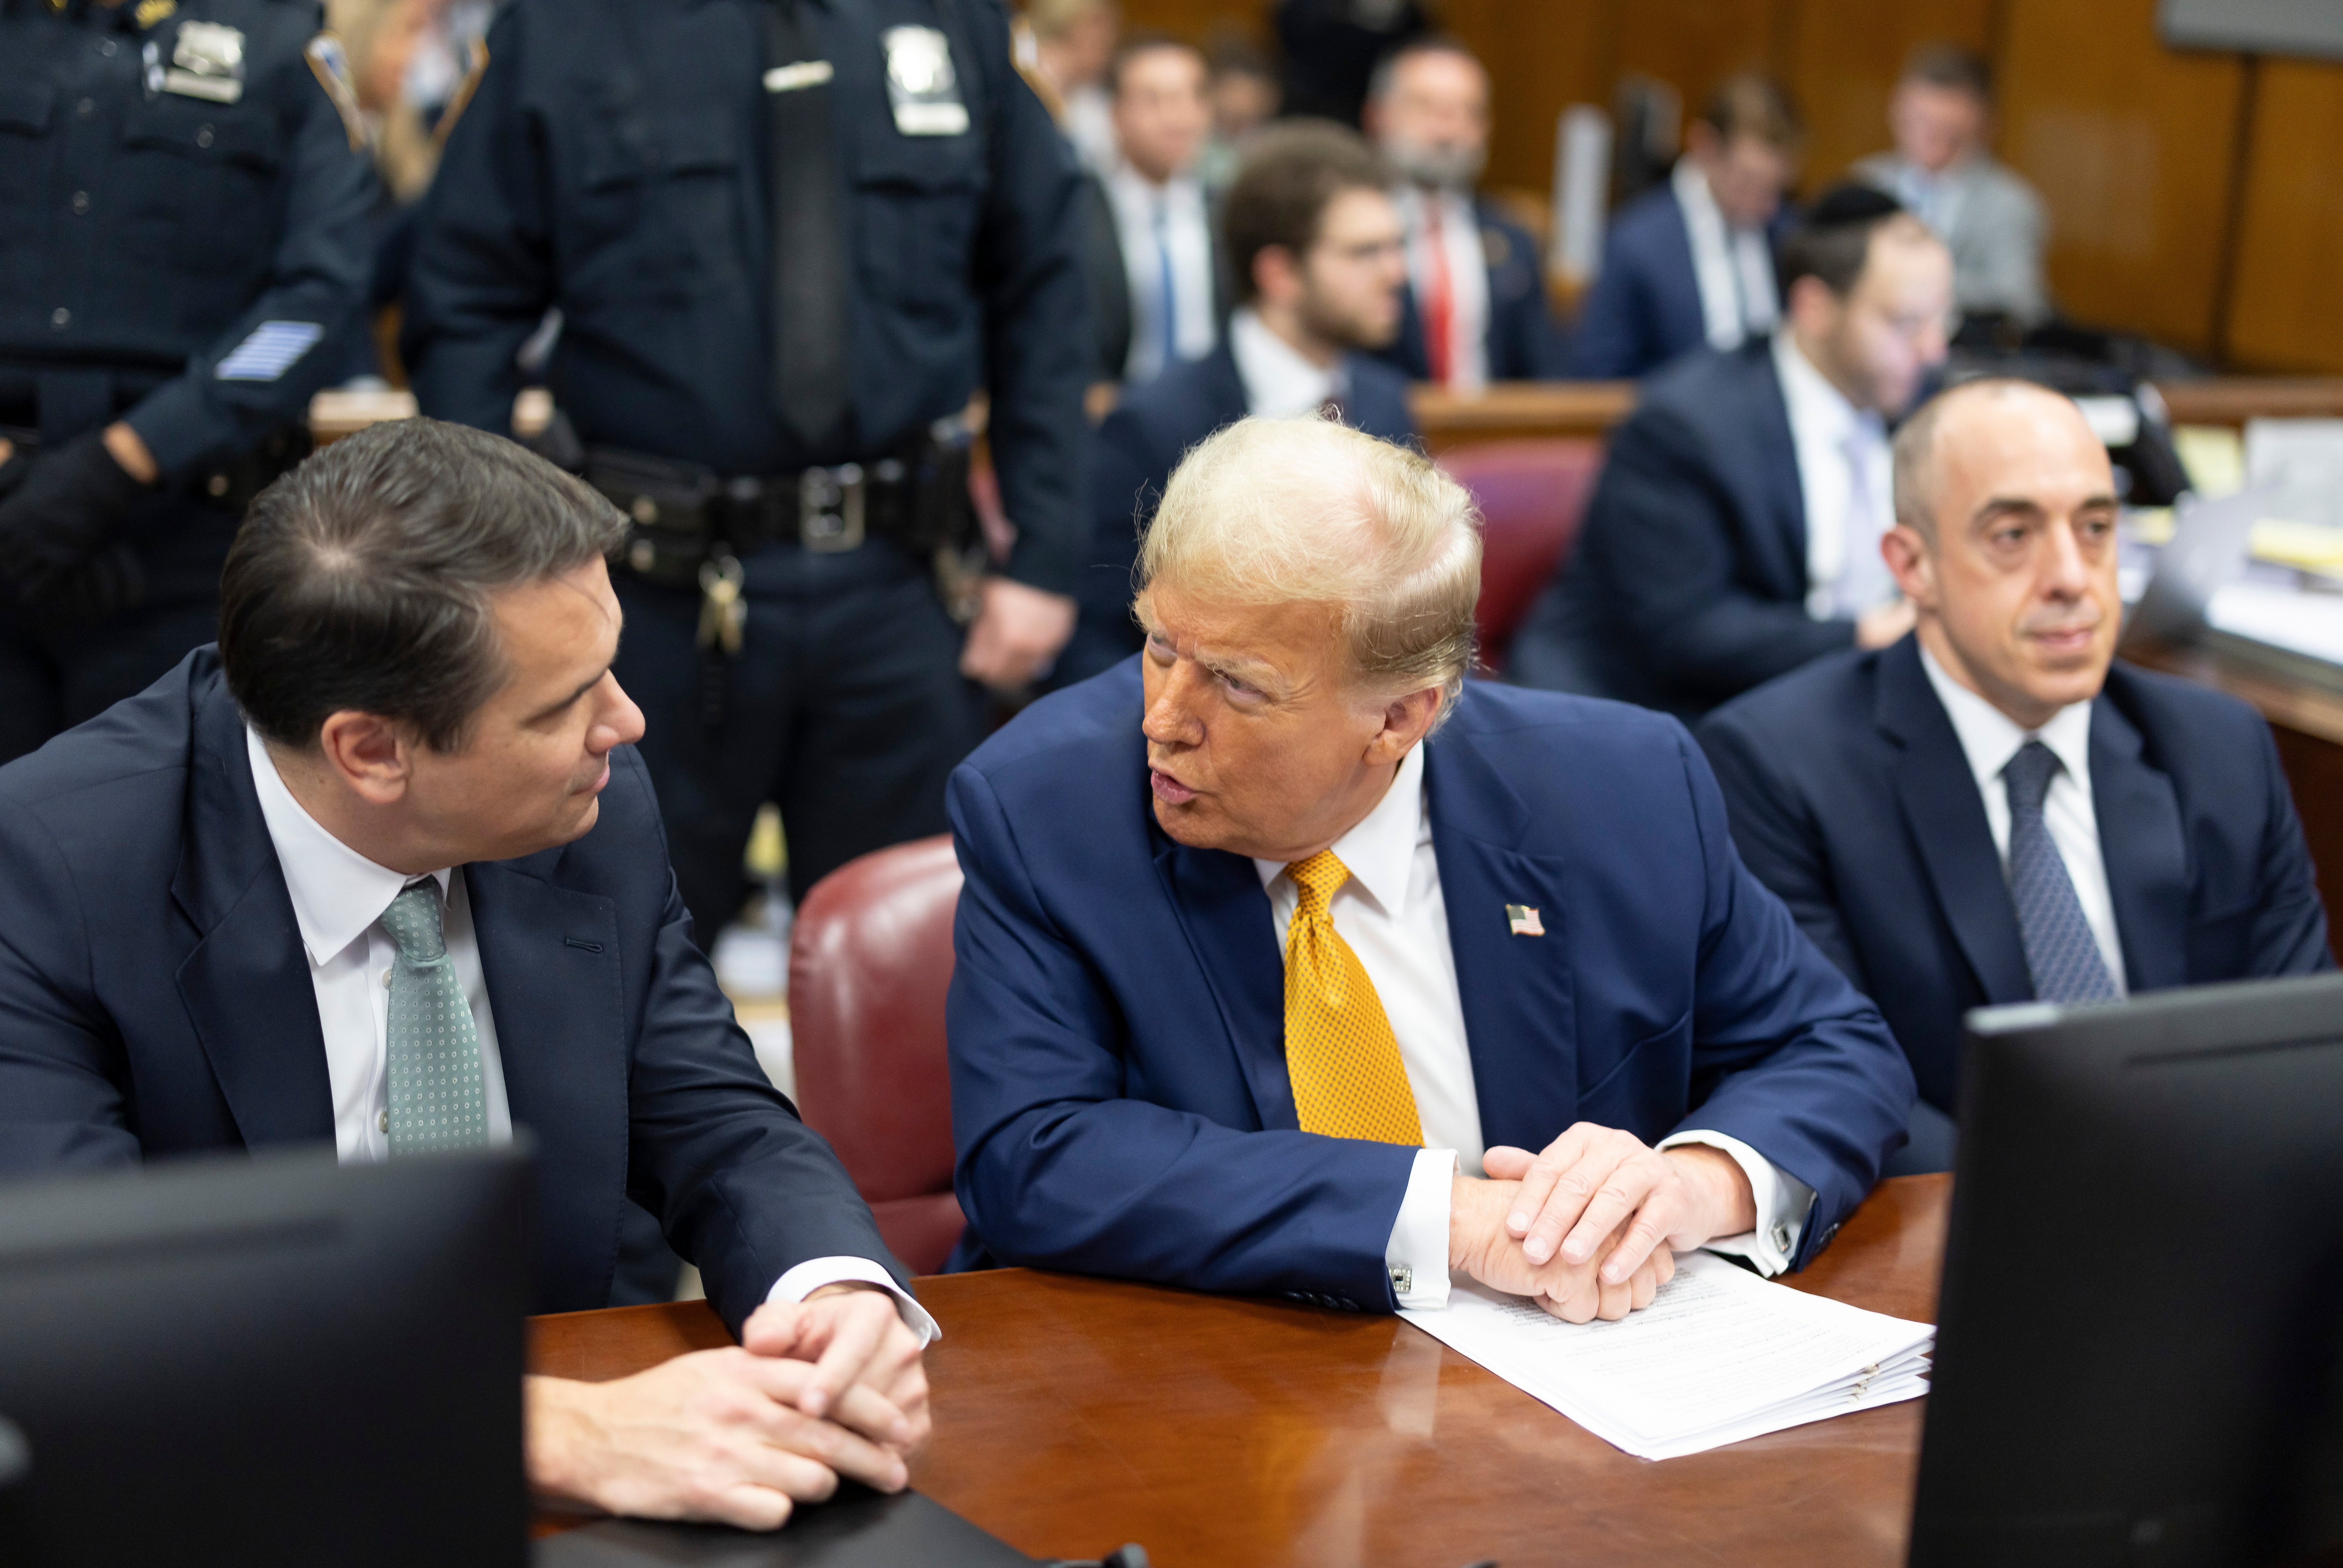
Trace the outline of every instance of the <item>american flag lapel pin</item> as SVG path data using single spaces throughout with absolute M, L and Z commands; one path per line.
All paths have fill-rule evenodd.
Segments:
M 1540 917 L 1540 911 L 1535 908 L 1508 903 L 1504 908 L 1511 933 L 1517 936 L 1542 936 L 1545 934 Z

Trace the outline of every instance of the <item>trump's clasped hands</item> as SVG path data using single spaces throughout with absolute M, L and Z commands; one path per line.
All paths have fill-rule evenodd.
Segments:
M 1730 1154 L 1698 1145 L 1657 1151 L 1624 1131 L 1580 1121 L 1538 1153 L 1510 1146 L 1492 1147 L 1483 1157 L 1487 1180 L 1456 1176 L 1452 1199 L 1449 1265 L 1493 1288 L 1534 1298 L 1548 1312 L 1571 1322 L 1620 1319 L 1648 1305 L 1674 1272 L 1674 1252 L 1749 1230 L 1755 1223 L 1755 1201 L 1748 1178 Z

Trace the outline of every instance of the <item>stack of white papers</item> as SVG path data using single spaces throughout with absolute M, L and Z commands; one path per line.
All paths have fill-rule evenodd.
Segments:
M 1774 1284 L 1712 1254 L 1681 1255 L 1676 1272 L 1650 1306 L 1620 1322 L 1574 1325 L 1554 1317 L 1530 1301 L 1460 1282 L 1444 1310 L 1403 1311 L 1406 1320 L 1614 1445 L 1645 1459 L 1678 1458 L 1764 1433 L 1924 1395 L 1934 1326 L 1875 1313 Z

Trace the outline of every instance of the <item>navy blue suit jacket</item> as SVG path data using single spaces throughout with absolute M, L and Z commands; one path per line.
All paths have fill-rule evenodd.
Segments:
M 1178 845 L 1154 823 L 1147 778 L 1137 659 L 1027 709 L 953 774 L 947 797 L 963 872 L 948 1013 L 959 1197 L 972 1226 L 960 1260 L 1035 1265 L 1229 1292 L 1299 1293 L 1336 1305 L 1392 1309 L 1383 1254 L 1413 1166 L 1409 1148 L 1300 1132 L 1283 1056 L 1283 965 L 1268 898 L 1250 859 Z M 1710 771 L 1680 725 L 1640 709 L 1474 682 L 1427 747 L 1425 787 L 1485 1140 L 1538 1149 L 1580 1119 L 1624 1129 L 1650 1141 L 1691 1125 L 1738 1137 L 1818 1192 L 1795 1261 L 1803 1265 L 1873 1185 L 1885 1157 L 1901 1144 L 1913 1091 L 1908 1070 L 1876 1012 L 1799 933 L 1786 910 L 1739 865 Z M 1506 904 L 1538 908 L 1545 935 L 1513 935 Z
M 334 1143 L 334 1118 L 320 1017 L 296 917 L 252 781 L 243 720 L 206 647 L 144 693 L 0 771 L 0 1173 L 106 1166 L 198 1151 Z M 690 933 L 669 868 L 649 776 L 630 747 L 615 751 L 596 827 L 576 842 L 516 860 L 463 867 L 514 1124 L 531 1132 L 537 1147 L 533 1312 L 569 1311 L 607 1305 L 626 1198 L 659 1216 L 671 1245 L 700 1267 L 712 1302 L 735 1330 L 796 1262 L 833 1254 L 890 1261 L 869 1212 L 835 1156 L 767 1081 Z
M 1823 654 L 1852 646 L 1854 622 L 1809 618 L 1807 546 L 1803 494 L 1786 407 L 1766 338 L 1726 353 L 1704 350 L 1651 378 L 1639 407 L 1615 432 L 1575 548 L 1517 633 L 1509 657 L 1508 676 L 1523 684 L 1608 696 L 1691 716 Z
M 1882 1010 L 1911 1060 L 1923 1099 L 1949 1112 L 1956 1109 L 1963 1015 L 1972 1007 L 2031 1000 L 2034 993 L 2010 896 L 1971 768 L 1921 663 L 1915 637 L 1885 649 L 1825 659 L 1719 709 L 1699 729 L 1728 803 L 1733 832 L 1749 869 L 1785 900 L 1806 933 Z M 2198 686 L 2117 664 L 2092 711 L 2089 743 L 2092 798 L 2129 988 L 2133 991 L 2329 969 L 2326 926 L 2302 833 L 2267 724 L 2240 701 Z
M 1052 686 L 1063 688 L 1091 678 L 1135 652 L 1141 640 L 1130 615 L 1139 535 L 1174 469 L 1191 447 L 1250 413 L 1247 395 L 1224 332 L 1212 353 L 1174 366 L 1142 386 L 1128 388 L 1098 433 L 1091 471 L 1092 528 L 1090 558 L 1077 589 L 1080 614 L 1076 631 L 1057 662 Z M 1403 376 L 1379 361 L 1354 353 L 1345 360 L 1350 390 L 1342 407 L 1345 421 L 1368 435 L 1406 445 L 1417 437 Z
M 1482 234 L 1487 279 L 1488 316 L 1485 338 L 1489 380 L 1554 379 L 1567 374 L 1565 342 L 1549 310 L 1540 255 L 1531 236 L 1486 200 L 1475 199 L 1474 211 Z M 1402 322 L 1393 343 L 1374 355 L 1412 380 L 1428 380 L 1431 372 L 1423 318 L 1411 285 L 1402 286 Z
M 1670 184 L 1664 183 L 1623 206 L 1612 218 L 1598 278 L 1581 307 L 1571 345 L 1570 373 L 1578 378 L 1637 378 L 1706 344 L 1706 327 L 1684 215 Z M 1777 246 L 1790 221 L 1786 205 L 1769 226 L 1769 237 Z

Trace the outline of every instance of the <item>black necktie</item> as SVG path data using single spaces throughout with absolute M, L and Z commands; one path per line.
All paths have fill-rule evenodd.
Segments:
M 787 69 L 825 60 L 808 0 L 770 0 L 767 7 L 766 87 L 774 258 L 774 392 L 777 410 L 812 460 L 833 455 L 849 411 L 847 350 L 848 279 L 835 134 L 831 113 L 833 84 L 827 76 L 807 83 L 809 73 Z

